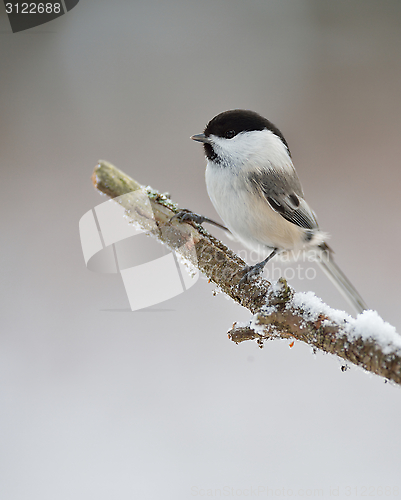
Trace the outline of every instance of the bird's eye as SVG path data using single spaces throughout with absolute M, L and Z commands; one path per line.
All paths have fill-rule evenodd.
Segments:
M 229 130 L 225 133 L 225 137 L 228 139 L 229 139 L 233 138 L 236 134 L 235 130 Z

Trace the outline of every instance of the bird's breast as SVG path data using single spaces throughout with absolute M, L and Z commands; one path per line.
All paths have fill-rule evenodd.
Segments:
M 260 252 L 267 248 L 289 249 L 300 248 L 304 245 L 304 235 L 305 231 L 285 219 L 271 208 L 265 197 L 252 186 L 246 175 L 239 175 L 228 168 L 224 168 L 209 162 L 206 169 L 206 185 L 209 196 L 218 214 L 236 238 L 249 248 Z

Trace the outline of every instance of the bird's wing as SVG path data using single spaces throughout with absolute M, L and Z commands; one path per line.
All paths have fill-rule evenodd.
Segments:
M 317 220 L 314 213 L 303 198 L 303 194 L 301 186 L 297 177 L 276 174 L 270 171 L 249 174 L 249 180 L 252 188 L 260 191 L 264 196 L 272 209 L 290 222 L 300 227 L 311 230 L 318 228 Z

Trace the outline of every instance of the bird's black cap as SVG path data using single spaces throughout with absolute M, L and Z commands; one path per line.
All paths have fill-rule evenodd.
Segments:
M 283 135 L 277 127 L 271 122 L 257 113 L 249 110 L 235 109 L 233 110 L 225 111 L 214 117 L 207 125 L 203 134 L 207 137 L 213 135 L 229 139 L 241 132 L 243 132 L 267 129 L 279 137 L 283 142 L 289 151 L 288 145 Z

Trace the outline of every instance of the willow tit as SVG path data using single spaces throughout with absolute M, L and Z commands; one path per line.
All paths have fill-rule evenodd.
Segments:
M 365 302 L 333 260 L 333 252 L 325 242 L 326 234 L 319 229 L 315 214 L 304 199 L 304 194 L 293 164 L 288 144 L 279 129 L 268 120 L 253 111 L 236 109 L 224 112 L 213 118 L 207 125 L 203 133 L 192 136 L 193 140 L 203 143 L 207 160 L 206 175 L 206 185 L 209 196 L 217 212 L 233 236 L 249 248 L 265 256 L 264 260 L 253 266 L 246 266 L 242 282 L 263 271 L 265 264 L 278 253 L 315 250 L 318 262 L 334 283 L 359 313 L 368 308 Z M 180 220 L 193 220 L 199 223 L 208 222 L 224 228 L 210 219 L 191 213 L 179 213 Z

